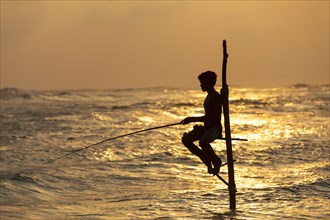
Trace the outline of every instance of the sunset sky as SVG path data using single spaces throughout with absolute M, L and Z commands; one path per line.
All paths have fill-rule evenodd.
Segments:
M 229 57 L 228 64 L 228 84 L 232 85 L 265 87 L 289 85 L 297 83 L 324 84 L 329 83 L 329 1 L 113 1 L 13 1 L 1 0 L 1 87 L 15 87 L 25 89 L 99 89 L 149 87 L 164 86 L 190 88 L 198 86 L 197 74 L 206 70 L 213 70 L 221 75 L 222 53 L 222 40 L 227 39 Z M 221 76 L 217 84 L 221 86 Z

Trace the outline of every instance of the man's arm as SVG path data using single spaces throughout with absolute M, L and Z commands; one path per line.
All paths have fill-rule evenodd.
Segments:
M 193 122 L 204 122 L 205 120 L 205 116 L 201 116 L 199 117 L 188 117 L 181 121 L 181 124 L 187 124 Z

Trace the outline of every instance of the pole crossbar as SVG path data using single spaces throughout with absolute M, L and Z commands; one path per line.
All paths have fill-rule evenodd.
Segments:
M 220 180 L 229 187 L 230 190 L 235 190 L 233 191 L 237 192 L 236 188 L 234 188 L 225 180 L 218 174 L 215 175 L 218 177 L 219 181 Z M 237 160 L 232 160 L 234 161 L 228 161 L 225 163 L 221 164 L 221 167 L 235 162 Z
M 236 141 L 248 141 L 248 139 L 240 138 L 232 138 L 229 140 Z M 216 140 L 227 140 L 227 138 L 219 138 Z
M 236 188 L 235 188 L 232 186 L 218 174 L 215 175 L 219 178 L 217 179 L 221 180 L 225 185 L 227 185 L 230 191 L 232 191 L 237 192 Z

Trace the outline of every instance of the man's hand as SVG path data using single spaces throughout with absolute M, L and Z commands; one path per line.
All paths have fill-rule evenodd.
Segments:
M 188 117 L 184 119 L 179 123 L 183 124 L 187 124 L 192 122 L 193 120 L 192 119 L 194 118 L 190 117 Z

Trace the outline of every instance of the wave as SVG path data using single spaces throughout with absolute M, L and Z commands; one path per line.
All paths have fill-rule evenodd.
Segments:
M 239 105 L 245 105 L 260 106 L 264 106 L 268 104 L 270 104 L 264 101 L 252 99 L 246 99 L 240 98 L 242 99 L 230 100 L 230 104 Z
M 329 88 L 330 86 L 330 84 L 311 84 L 301 83 L 297 83 L 289 86 L 291 88 L 300 89 L 317 88 Z
M 296 83 L 298 84 L 294 84 L 289 87 L 293 88 L 309 88 L 311 85 L 303 83 Z
M 175 108 L 180 107 L 195 107 L 196 105 L 195 103 L 189 102 L 168 103 L 166 103 L 166 100 L 162 100 L 161 102 L 147 101 L 138 102 L 126 105 L 115 105 L 111 106 L 111 109 L 115 110 L 134 109 L 144 109 L 152 107 L 154 109 L 162 109 L 162 110 L 173 107 Z M 164 104 L 165 102 L 166 104 L 166 105 Z
M 36 93 L 35 91 L 31 90 L 27 90 L 11 87 L 5 87 L 7 88 L 0 89 L 0 99 L 4 100 L 16 98 L 30 99 L 33 98 Z
M 305 194 L 312 193 L 322 193 L 325 197 L 329 197 L 330 187 L 330 183 L 329 179 L 318 179 L 313 182 L 307 183 L 303 183 L 280 188 L 281 189 L 295 193 L 296 193 L 300 192 Z

